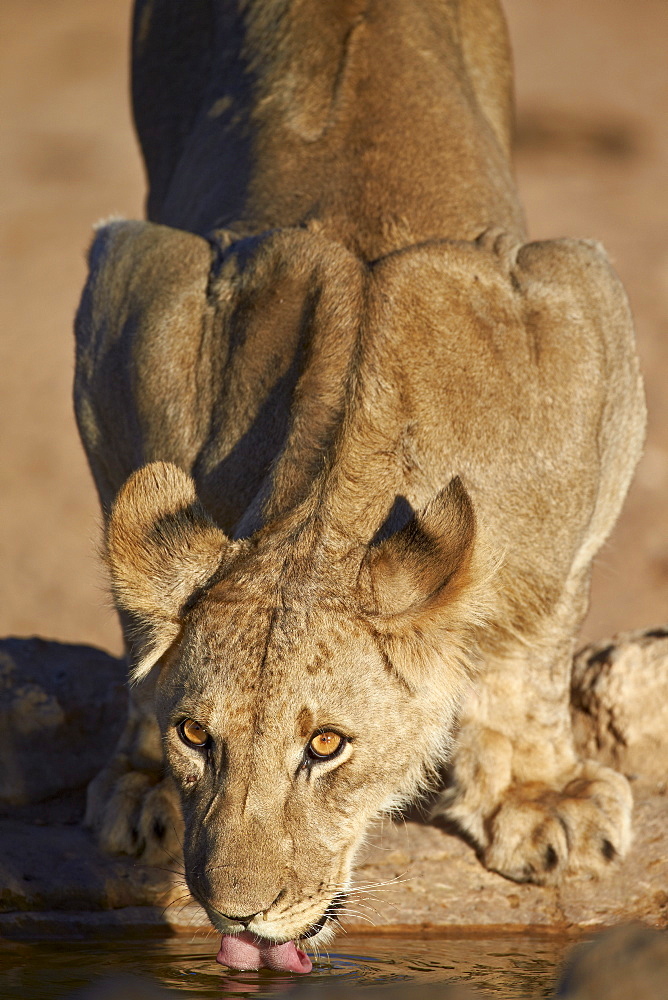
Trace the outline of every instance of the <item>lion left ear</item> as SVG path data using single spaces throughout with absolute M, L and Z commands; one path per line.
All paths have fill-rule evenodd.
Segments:
M 441 703 L 448 702 L 454 707 L 476 668 L 476 643 L 478 627 L 487 616 L 477 577 L 482 571 L 475 558 L 476 523 L 472 502 L 460 479 L 456 477 L 400 530 L 386 540 L 368 549 L 359 579 L 361 611 L 371 627 L 386 666 L 412 694 L 426 683 Z
M 400 530 L 383 542 L 370 548 L 366 556 L 372 598 L 377 614 L 385 618 L 408 617 L 417 620 L 429 613 L 447 605 L 461 586 L 469 563 L 475 535 L 475 517 L 471 500 L 459 477 L 455 478 Z
M 183 470 L 169 463 L 155 462 L 138 469 L 121 488 L 111 510 L 105 537 L 106 557 L 110 571 L 115 602 L 120 610 L 130 617 L 134 632 L 132 680 L 142 679 L 179 636 L 182 618 L 189 604 L 213 576 L 224 557 L 237 547 L 212 520 L 198 501 L 194 481 Z

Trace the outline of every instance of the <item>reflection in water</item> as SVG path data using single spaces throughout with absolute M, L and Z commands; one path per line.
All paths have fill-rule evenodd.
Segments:
M 345 937 L 336 942 L 333 950 L 320 956 L 308 977 L 268 971 L 226 973 L 215 961 L 215 945 L 211 939 L 148 941 L 142 938 L 133 942 L 0 943 L 0 996 L 20 1000 L 48 1000 L 75 997 L 79 1000 L 167 1000 L 171 997 L 234 998 L 295 998 L 299 1000 L 345 1000 L 358 990 L 375 987 L 390 1000 L 398 995 L 391 987 L 401 987 L 401 996 L 414 994 L 409 985 L 425 988 L 431 984 L 442 984 L 437 996 L 450 997 L 441 990 L 444 983 L 469 987 L 482 995 L 507 999 L 548 997 L 567 944 L 558 938 L 506 937 L 491 939 L 412 939 L 361 937 Z M 419 1000 L 422 990 L 417 989 L 414 996 Z

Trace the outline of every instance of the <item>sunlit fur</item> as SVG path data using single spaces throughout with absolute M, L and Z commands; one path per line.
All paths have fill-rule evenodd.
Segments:
M 630 843 L 631 796 L 626 778 L 576 755 L 568 707 L 574 637 L 586 610 L 591 563 L 618 516 L 643 442 L 644 408 L 627 299 L 600 245 L 571 239 L 527 243 L 511 165 L 512 81 L 505 27 L 497 0 L 249 0 L 242 4 L 137 0 L 133 41 L 133 110 L 149 176 L 148 222 L 112 221 L 97 229 L 77 321 L 76 414 L 104 513 L 104 550 L 134 682 L 126 726 L 114 756 L 89 789 L 87 817 L 105 847 L 151 860 L 183 850 L 188 887 L 220 931 L 240 930 L 245 916 L 256 933 L 277 942 L 308 934 L 337 899 L 342 904 L 313 943 L 324 941 L 353 904 L 352 868 L 370 820 L 405 804 L 450 761 L 448 783 L 433 808 L 466 831 L 487 866 L 519 881 L 554 882 L 570 869 L 601 870 Z M 308 764 L 304 753 L 315 732 L 329 726 L 347 738 L 340 757 Z M 191 717 L 211 734 L 206 752 L 185 745 L 177 731 Z

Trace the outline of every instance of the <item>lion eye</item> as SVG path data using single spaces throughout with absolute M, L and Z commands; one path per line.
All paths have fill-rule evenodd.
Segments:
M 204 749 L 210 744 L 210 737 L 208 733 L 201 724 L 192 719 L 185 719 L 178 727 L 178 731 L 181 738 L 186 745 L 199 749 Z
M 310 757 L 317 760 L 328 759 L 337 755 L 342 749 L 345 744 L 344 738 L 338 733 L 334 731 L 323 731 L 315 734 L 311 739 L 308 745 L 307 751 Z

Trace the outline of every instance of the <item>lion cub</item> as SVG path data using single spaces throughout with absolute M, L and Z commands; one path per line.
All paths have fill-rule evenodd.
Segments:
M 346 898 L 355 854 L 370 819 L 409 800 L 450 760 L 450 780 L 436 807 L 473 839 L 486 866 L 518 881 L 552 882 L 569 870 L 600 870 L 630 845 L 631 792 L 624 776 L 575 754 L 568 713 L 573 640 L 586 609 L 591 562 L 615 523 L 642 446 L 645 409 L 629 312 L 622 288 L 598 244 L 567 239 L 527 244 L 510 166 L 511 76 L 505 28 L 497 0 L 250 0 L 243 4 L 138 0 L 134 16 L 133 87 L 135 117 L 149 177 L 148 222 L 115 221 L 99 228 L 90 253 L 90 272 L 77 318 L 76 413 L 106 521 L 106 556 L 127 645 L 132 685 L 127 727 L 112 761 L 90 788 L 88 818 L 108 850 L 153 856 L 182 842 L 189 888 L 223 936 L 220 961 L 305 971 L 310 962 L 293 942 L 328 934 Z

